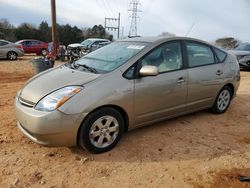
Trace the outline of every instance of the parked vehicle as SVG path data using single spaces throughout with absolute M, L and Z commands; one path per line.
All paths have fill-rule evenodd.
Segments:
M 2 58 L 12 60 L 16 60 L 18 56 L 19 57 L 23 56 L 24 52 L 24 51 L 21 45 L 18 45 L 14 43 L 4 40 L 0 40 L 0 58 Z
M 145 125 L 204 109 L 209 109 L 216 114 L 223 114 L 228 108 L 231 101 L 236 95 L 240 79 L 240 74 L 238 61 L 234 56 L 207 43 L 194 39 L 173 37 L 175 38 L 134 38 L 115 42 L 89 54 L 71 64 L 69 63 L 41 74 L 30 80 L 16 95 L 15 106 L 19 129 L 29 138 L 35 142 L 43 145 L 62 146 L 70 146 L 78 144 L 94 153 L 104 152 L 110 150 L 117 144 L 124 132 Z
M 15 43 L 18 44 L 22 45 L 23 48 L 25 53 L 36 53 L 38 55 L 46 56 L 48 48 L 48 43 L 37 40 L 32 39 L 28 39 L 24 40 L 21 40 Z
M 229 51 L 232 53 L 236 56 L 239 62 L 239 64 L 241 68 L 250 68 L 250 43 L 243 43 L 241 44 L 233 50 Z
M 73 61 L 80 58 L 89 53 L 108 44 L 110 44 L 110 41 L 106 39 L 90 38 L 85 40 L 81 43 L 77 43 L 68 45 L 66 55 L 69 57 L 67 58 Z

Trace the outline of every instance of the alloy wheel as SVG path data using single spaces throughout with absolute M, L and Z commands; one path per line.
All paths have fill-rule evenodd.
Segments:
M 217 101 L 217 106 L 220 111 L 224 111 L 228 106 L 230 103 L 231 98 L 230 93 L 228 90 L 223 90 L 220 94 Z
M 119 133 L 119 124 L 117 120 L 117 119 L 112 116 L 103 116 L 96 120 L 92 125 L 89 132 L 89 137 L 90 141 L 95 147 L 100 148 L 104 148 L 110 146 L 116 139 Z
M 12 60 L 16 60 L 17 58 L 17 56 L 15 52 L 9 52 L 8 55 L 8 59 Z

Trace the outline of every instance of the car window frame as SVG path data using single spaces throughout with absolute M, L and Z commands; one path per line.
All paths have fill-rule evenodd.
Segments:
M 191 40 L 185 40 L 183 41 L 184 43 L 185 53 L 187 64 L 187 68 L 189 69 L 201 67 L 205 66 L 209 66 L 218 64 L 219 59 L 218 58 L 216 55 L 216 53 L 214 51 L 212 46 L 208 44 L 197 41 Z M 202 45 L 210 48 L 211 51 L 214 57 L 214 63 L 202 65 L 194 66 L 195 67 L 190 67 L 189 60 L 188 56 L 187 43 L 192 43 Z
M 122 76 L 127 79 L 129 80 L 133 80 L 141 78 L 141 76 L 139 74 L 139 66 L 138 66 L 141 60 L 144 59 L 144 58 L 155 50 L 162 47 L 163 46 L 170 43 L 174 43 L 176 42 L 180 43 L 182 59 L 182 67 L 179 69 L 167 71 L 161 72 L 160 71 L 158 75 L 164 74 L 172 72 L 174 72 L 186 69 L 187 67 L 187 63 L 184 50 L 184 41 L 179 39 L 176 40 L 173 40 L 164 42 L 158 45 L 152 49 L 150 50 L 140 58 L 131 66 L 124 72 Z M 135 67 L 133 75 L 131 78 L 130 78 L 125 75 L 134 67 Z

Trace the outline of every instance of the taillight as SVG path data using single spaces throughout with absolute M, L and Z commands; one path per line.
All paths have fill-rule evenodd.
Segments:
M 18 45 L 17 48 L 22 49 L 23 51 L 23 49 L 22 45 Z

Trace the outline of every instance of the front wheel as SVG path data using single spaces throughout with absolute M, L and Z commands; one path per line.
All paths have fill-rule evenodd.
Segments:
M 120 113 L 116 110 L 112 108 L 104 108 L 90 114 L 85 120 L 80 128 L 79 132 L 78 143 L 79 143 L 81 147 L 85 148 L 89 151 L 93 153 L 102 153 L 111 150 L 119 141 L 124 131 L 124 121 Z
M 216 114 L 221 114 L 225 112 L 226 112 L 226 111 L 230 105 L 232 97 L 232 92 L 230 88 L 231 87 L 225 86 L 224 86 L 219 93 L 214 104 L 213 109 L 212 107 L 212 112 Z
M 12 51 L 7 54 L 7 58 L 10 60 L 17 60 L 18 55 L 16 54 L 18 53 Z

